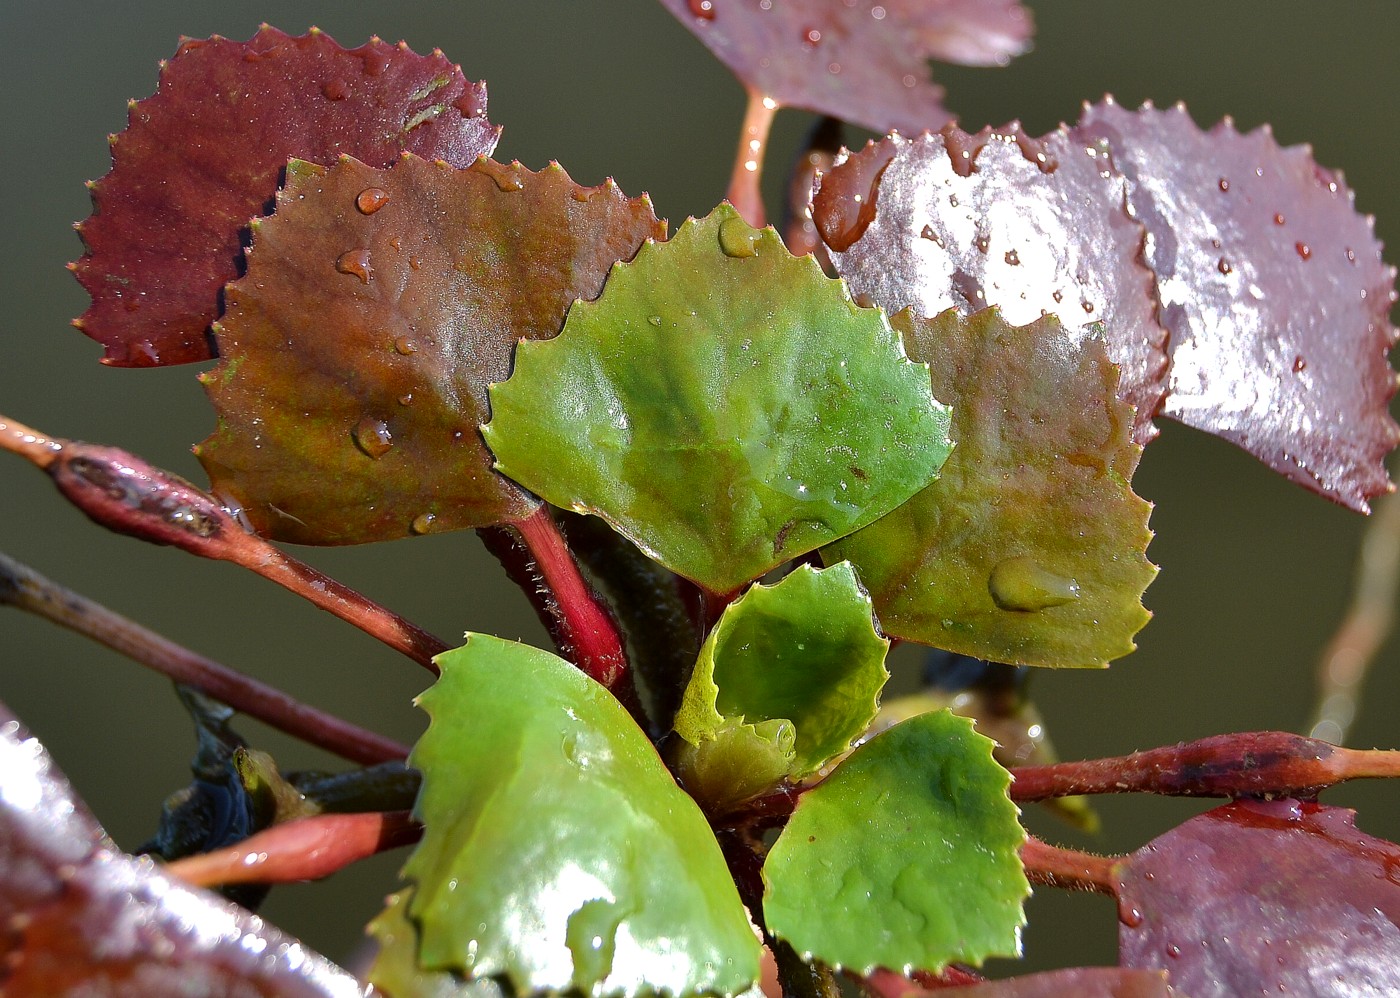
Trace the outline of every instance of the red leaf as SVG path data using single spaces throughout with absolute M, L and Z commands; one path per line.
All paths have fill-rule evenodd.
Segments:
M 1173 986 L 1193 998 L 1268 993 L 1319 995 L 1400 994 L 1400 846 L 1357 832 L 1352 811 L 1292 800 L 1236 802 L 1193 818 L 1145 846 L 1119 866 L 1120 962 L 1129 967 L 1167 969 Z
M 705 44 L 747 87 L 788 106 L 802 107 L 878 130 L 939 128 L 951 118 L 942 106 L 943 88 L 928 81 L 928 58 L 973 65 L 1001 65 L 1027 50 L 1032 29 L 1031 14 L 1015 0 L 897 0 L 836 2 L 832 0 L 662 0 L 663 4 Z
M 363 995 L 363 984 L 248 912 L 205 891 L 191 889 L 162 872 L 152 861 L 122 854 L 105 835 L 39 743 L 0 704 L 0 991 L 7 995 L 101 995 L 105 998 L 149 998 L 160 995 L 224 995 L 302 998 Z
M 1128 209 L 1147 229 L 1146 261 L 1156 274 L 1162 321 L 1170 331 L 1171 374 L 1163 414 L 1234 442 L 1292 480 L 1352 508 L 1366 511 L 1367 500 L 1390 489 L 1382 459 L 1400 440 L 1400 431 L 1387 410 L 1397 382 L 1386 355 L 1398 336 L 1387 316 L 1395 299 L 1395 269 L 1384 264 L 1370 219 L 1354 211 L 1354 197 L 1340 176 L 1316 165 L 1307 146 L 1280 148 L 1267 127 L 1240 135 L 1228 118 L 1206 133 L 1197 128 L 1184 108 L 1127 110 L 1108 99 L 1087 109 L 1073 132 L 1087 142 L 1107 140 L 1116 167 L 1128 176 Z
M 1029 324 L 1047 313 L 1058 313 L 1066 326 L 1087 335 L 1099 333 L 1090 322 L 1101 322 L 1110 359 L 1121 368 L 1119 396 L 1137 407 L 1135 438 L 1140 444 L 1155 435 L 1150 420 L 1160 401 L 1165 374 L 1164 331 L 1156 322 L 1151 273 L 1141 265 L 1142 229 L 1121 210 L 1125 182 L 1097 148 L 1087 148 L 1062 129 L 1036 141 L 1014 126 L 970 135 L 954 127 L 913 139 L 891 136 L 850 157 L 825 176 L 813 201 L 813 216 L 838 271 L 856 295 L 864 295 L 893 314 L 909 306 L 926 318 L 953 307 L 967 315 L 994 304 L 1010 324 Z
M 221 288 L 240 273 L 243 235 L 249 219 L 268 211 L 286 161 L 293 156 L 328 165 L 343 153 L 375 166 L 387 166 L 404 151 L 465 166 L 493 150 L 499 131 L 485 119 L 485 84 L 470 84 L 439 51 L 425 57 L 377 39 L 348 52 L 319 30 L 294 38 L 266 25 L 246 44 L 217 37 L 202 41 L 187 40 L 162 68 L 156 95 L 130 105 L 129 128 L 112 140 L 112 172 L 91 185 L 95 213 L 79 228 L 88 251 L 73 268 L 94 301 L 76 325 L 106 347 L 105 364 L 146 368 L 208 359 L 212 354 L 207 328 L 219 313 Z

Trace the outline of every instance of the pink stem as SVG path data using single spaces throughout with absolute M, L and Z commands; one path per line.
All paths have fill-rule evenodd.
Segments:
M 766 222 L 760 183 L 763 160 L 772 123 L 778 104 L 772 99 L 752 89 L 747 89 L 746 109 L 741 130 L 740 141 L 726 197 L 751 226 L 762 227 Z
M 1314 796 L 1320 789 L 1350 779 L 1400 776 L 1400 751 L 1342 749 L 1322 741 L 1282 732 L 1251 732 L 1214 736 L 1197 741 L 1137 752 L 1126 756 L 1012 769 L 1011 799 L 1021 802 L 1076 795 L 1145 792 L 1167 795 L 1231 797 L 1258 795 Z
M 1031 836 L 1021 850 L 1021 856 L 1027 876 L 1031 883 L 1038 886 L 1052 886 L 1066 889 L 1090 891 L 1116 897 L 1119 884 L 1116 868 L 1122 857 L 1108 857 L 1052 846 Z
M 254 717 L 279 730 L 364 766 L 406 758 L 409 747 L 300 702 L 279 690 L 200 655 L 83 596 L 61 586 L 0 553 L 0 604 L 8 603 L 80 633 L 180 683 L 191 686 L 249 716 Z
M 65 497 L 101 526 L 153 543 L 172 545 L 203 557 L 232 562 L 259 574 L 350 623 L 436 673 L 432 658 L 449 647 L 444 642 L 357 592 L 329 578 L 243 528 L 215 498 L 182 479 L 120 449 L 45 437 L 0 415 L 0 444 L 47 471 Z
M 622 638 L 616 624 L 585 579 L 546 507 L 542 507 L 528 518 L 514 525 L 525 545 L 547 590 L 545 607 L 556 623 L 556 637 L 561 651 L 591 677 L 612 691 L 630 677 Z
M 282 883 L 320 879 L 379 852 L 417 842 L 423 831 L 408 811 L 343 814 L 323 814 L 275 825 L 233 846 L 170 862 L 165 870 L 193 885 L 205 887 L 238 883 Z

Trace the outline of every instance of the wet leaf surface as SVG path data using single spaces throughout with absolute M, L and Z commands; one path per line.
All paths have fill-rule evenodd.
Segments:
M 476 977 L 505 976 L 518 992 L 575 988 L 588 995 L 744 991 L 758 976 L 759 949 L 718 846 L 698 807 L 677 786 L 647 738 L 611 694 L 565 661 L 541 650 L 473 633 L 464 647 L 437 657 L 443 674 L 420 699 L 432 722 L 409 760 L 425 777 L 415 815 L 425 824 L 424 838 L 403 872 L 415 885 L 407 914 L 419 928 L 418 967 Z
M 1280 148 L 1266 127 L 1241 136 L 1228 120 L 1201 132 L 1183 107 L 1129 111 L 1108 100 L 1088 108 L 1074 132 L 1086 141 L 1106 140 L 1117 168 L 1129 177 L 1128 206 L 1150 235 L 1144 257 L 1157 276 L 1162 319 L 1170 332 L 1171 373 L 1164 415 L 1231 440 L 1295 482 L 1360 511 L 1389 487 L 1383 459 L 1400 438 L 1387 406 L 1396 382 L 1386 354 L 1398 335 L 1387 316 L 1395 299 L 1395 270 L 1383 263 L 1370 219 L 1357 213 L 1342 176 L 1317 166 L 1307 146 Z
M 1117 374 L 1098 339 L 1065 329 L 1053 316 L 1017 328 L 989 308 L 966 319 L 952 310 L 928 321 L 904 311 L 893 320 L 912 358 L 930 365 L 934 395 L 952 405 L 954 450 L 935 483 L 877 522 L 823 550 L 823 559 L 851 561 L 872 597 L 884 632 L 994 662 L 1060 667 L 1095 667 L 1134 650 L 1132 637 L 1149 620 L 1140 598 L 1156 572 L 1145 556 L 1151 505 L 1134 494 L 1129 483 L 1142 449 L 1131 440 L 1132 410 L 1116 398 Z
M 867 974 L 877 966 L 937 971 L 950 962 L 978 965 L 990 955 L 1018 956 L 1025 898 L 1031 893 L 1017 852 L 1025 839 L 1016 808 L 1006 796 L 1011 776 L 991 758 L 992 741 L 974 732 L 971 721 L 942 711 L 905 720 L 858 748 L 823 782 L 805 794 L 768 856 L 763 872 L 766 887 L 763 908 L 768 928 L 804 955 Z
M 813 216 L 837 269 L 857 296 L 864 296 L 893 314 L 907 307 L 928 318 L 953 307 L 967 314 L 994 304 L 1012 324 L 1027 324 L 1052 313 L 1083 338 L 1101 321 L 1110 359 L 1122 369 L 1120 396 L 1137 408 L 1135 435 L 1143 443 L 1155 434 L 1150 419 L 1160 403 L 1166 371 L 1165 332 L 1156 320 L 1152 273 L 1141 264 L 1143 229 L 1122 211 L 1125 183 L 1099 147 L 1080 142 L 1062 130 L 1034 140 L 1015 127 L 969 135 L 951 126 L 941 134 L 886 138 L 853 155 L 825 176 L 813 201 Z
M 1014 0 L 956 0 L 932 4 L 913 0 L 829 2 L 822 0 L 661 0 L 747 87 L 784 105 L 804 108 L 880 131 L 938 129 L 951 118 L 942 106 L 943 88 L 930 82 L 927 60 L 996 66 L 1027 50 L 1033 26 L 1030 12 Z
M 493 151 L 499 131 L 485 119 L 485 84 L 472 84 L 438 51 L 426 57 L 376 39 L 347 51 L 318 30 L 297 38 L 265 26 L 245 44 L 219 37 L 186 41 L 162 69 L 157 94 L 130 106 L 129 126 L 112 141 L 112 172 L 92 185 L 94 213 L 80 228 L 87 252 L 74 269 L 93 299 L 79 326 L 106 348 L 104 363 L 134 368 L 207 360 L 212 354 L 206 328 L 218 315 L 222 286 L 240 274 L 243 233 L 250 219 L 267 211 L 289 157 L 327 164 L 346 154 L 375 166 L 388 166 L 403 151 L 464 166 Z
M 391 998 L 506 998 L 506 993 L 493 978 L 470 981 L 448 970 L 422 969 L 418 963 L 418 931 L 407 913 L 413 888 L 407 888 L 388 897 L 385 910 L 370 923 L 367 930 L 379 948 L 368 977 L 374 981 L 377 991 Z
M 573 306 L 563 334 L 552 341 L 521 343 L 510 380 L 491 387 L 492 422 L 482 429 L 501 471 L 557 506 L 600 515 L 657 561 L 715 592 L 729 592 L 792 558 L 872 522 L 931 481 L 947 454 L 947 410 L 931 397 L 926 370 L 909 362 L 882 313 L 854 306 L 841 283 L 826 278 L 811 258 L 788 255 L 773 229 L 753 230 L 726 203 L 702 220 L 688 220 L 669 242 L 645 245 L 632 263 L 615 266 L 599 300 Z
M 221 422 L 198 452 L 220 497 L 242 508 L 258 532 L 277 539 L 320 544 L 356 543 L 517 520 L 538 503 L 496 472 L 477 428 L 488 416 L 487 385 L 507 377 L 516 341 L 555 336 L 572 301 L 596 296 L 612 263 L 631 257 L 645 239 L 665 234 L 646 198 L 628 199 L 613 185 L 579 188 L 557 164 L 538 173 L 484 159 L 464 170 L 406 155 L 390 169 L 374 169 L 347 158 L 328 170 L 301 162 L 291 163 L 275 216 L 255 222 L 248 275 L 228 287 L 226 316 L 215 326 L 222 363 L 203 378 Z
M 365 989 L 354 978 L 241 908 L 168 877 L 151 861 L 122 854 L 108 839 L 37 741 L 0 705 L 0 989 L 12 995 L 94 995 L 129 998 L 174 994 L 213 998 L 300 998 L 362 995 Z
M 1209 998 L 1271 992 L 1328 996 L 1400 993 L 1400 847 L 1357 831 L 1352 810 L 1285 799 L 1271 802 L 1239 801 L 1195 817 L 1148 844 L 1119 865 L 1120 962 L 1129 967 L 1167 969 L 1174 987 L 1193 998 Z
M 759 770 L 773 782 L 784 776 L 796 779 L 811 774 L 833 756 L 846 750 L 876 716 L 879 693 L 888 677 L 884 661 L 890 642 L 875 630 L 870 599 L 861 588 L 850 565 L 842 563 L 820 571 L 803 565 L 772 586 L 755 585 L 727 608 L 704 642 L 676 721 L 676 731 L 694 750 L 683 769 L 688 790 L 719 808 L 767 789 L 752 771 Z M 785 768 L 761 765 L 770 743 L 785 738 Z M 729 730 L 741 726 L 753 733 L 759 764 L 734 743 L 742 737 Z M 706 757 L 724 755 L 723 764 Z

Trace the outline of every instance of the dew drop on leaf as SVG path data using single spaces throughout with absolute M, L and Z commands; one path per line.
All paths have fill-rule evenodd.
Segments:
M 725 255 L 734 258 L 745 258 L 758 256 L 757 242 L 760 237 L 760 233 L 748 225 L 742 218 L 734 217 L 725 220 L 719 229 L 718 237 L 721 248 Z
M 430 512 L 425 512 L 415 517 L 411 523 L 410 528 L 411 532 L 417 535 L 424 535 L 432 531 L 436 519 L 436 515 Z
M 362 214 L 369 215 L 373 214 L 381 209 L 389 202 L 390 198 L 387 192 L 380 188 L 367 188 L 356 197 L 356 207 Z
M 353 432 L 354 439 L 358 447 L 371 458 L 377 459 L 389 452 L 393 445 L 392 436 L 385 421 L 371 416 L 365 416 L 356 426 Z
M 1033 612 L 1067 604 L 1079 598 L 1080 587 L 1075 580 L 1051 572 L 1029 557 L 1019 556 L 1003 560 L 994 566 L 988 580 L 988 589 L 993 600 L 1001 609 L 1028 612 Z
M 368 249 L 358 249 L 344 252 L 336 259 L 335 267 L 338 272 L 359 278 L 363 284 L 368 284 L 372 271 L 370 264 L 370 254 Z

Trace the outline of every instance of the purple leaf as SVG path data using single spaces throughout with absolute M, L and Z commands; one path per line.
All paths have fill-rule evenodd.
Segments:
M 1366 511 L 1367 500 L 1390 489 L 1382 459 L 1400 440 L 1400 430 L 1387 412 L 1396 382 L 1386 354 L 1398 335 L 1387 316 L 1395 299 L 1395 269 L 1383 263 L 1370 218 L 1358 214 L 1341 176 L 1316 165 L 1307 146 L 1279 147 L 1267 126 L 1241 136 L 1229 118 L 1203 133 L 1183 108 L 1127 110 L 1108 99 L 1087 109 L 1073 133 L 1086 142 L 1107 141 L 1115 166 L 1128 177 L 1128 209 L 1149 232 L 1144 259 L 1156 274 L 1161 318 L 1170 333 L 1171 372 L 1163 414 L 1234 442 L 1292 480 L 1352 508 Z

